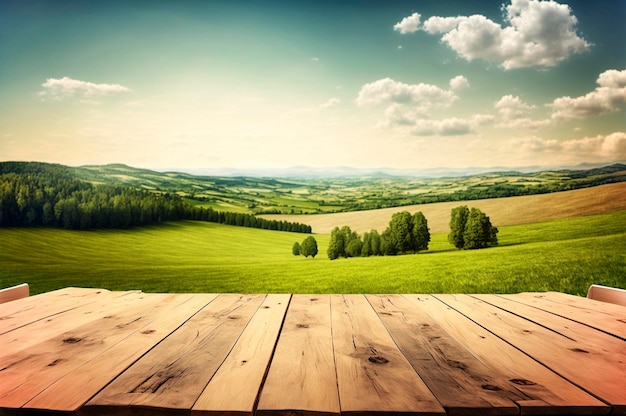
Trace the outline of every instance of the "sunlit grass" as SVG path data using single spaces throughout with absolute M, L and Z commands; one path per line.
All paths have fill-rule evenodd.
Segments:
M 326 253 L 329 235 L 316 235 L 320 253 L 315 259 L 292 256 L 292 243 L 305 239 L 303 234 L 267 231 L 199 222 L 182 222 L 122 231 L 72 231 L 43 228 L 0 229 L 0 287 L 28 281 L 34 294 L 68 286 L 99 287 L 115 290 L 137 289 L 154 292 L 402 293 L 504 293 L 552 290 L 583 295 L 592 282 L 623 288 L 626 284 L 626 210 L 614 213 L 527 225 L 500 227 L 500 246 L 479 251 L 458 251 L 448 243 L 445 234 L 433 234 L 429 251 L 415 255 L 327 260 Z

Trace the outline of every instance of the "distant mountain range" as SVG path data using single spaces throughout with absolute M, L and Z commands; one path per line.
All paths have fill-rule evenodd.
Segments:
M 511 168 L 502 166 L 484 167 L 450 168 L 445 167 L 404 169 L 384 167 L 380 168 L 361 168 L 342 166 L 324 168 L 305 166 L 297 166 L 286 168 L 253 169 L 231 168 L 181 168 L 155 169 L 161 172 L 182 172 L 200 176 L 223 176 L 269 178 L 349 178 L 390 176 L 395 177 L 431 178 L 455 177 L 468 176 L 486 173 L 508 172 L 531 173 L 543 171 L 568 170 L 587 170 L 607 166 L 607 163 L 584 163 L 577 165 L 561 165 L 548 167 L 535 165 Z

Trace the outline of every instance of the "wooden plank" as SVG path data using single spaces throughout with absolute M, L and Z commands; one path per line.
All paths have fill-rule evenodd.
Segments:
M 122 310 L 126 310 L 137 302 L 146 298 L 146 294 L 139 292 L 101 292 L 95 302 L 67 311 L 61 314 L 56 314 L 0 335 L 0 343 L 3 355 L 7 356 L 33 347 L 52 338 L 57 337 L 62 334 L 75 329 L 79 326 L 100 320 Z
M 626 306 L 626 290 L 619 288 L 610 287 L 599 285 L 594 284 L 588 289 L 587 298 L 619 305 Z
M 605 303 L 576 296 L 555 292 L 548 292 L 546 293 L 525 293 L 510 295 L 499 295 L 502 297 L 532 306 L 580 323 L 581 323 L 605 332 L 626 341 L 626 307 Z
M 100 289 L 89 289 L 67 288 L 25 298 L 0 305 L 0 335 L 20 327 L 25 326 L 38 321 L 88 304 L 95 301 L 96 297 L 100 294 L 108 291 Z
M 220 296 L 151 350 L 92 399 L 81 409 L 81 413 L 94 414 L 110 414 L 115 415 L 147 413 L 187 414 L 234 345 L 241 333 L 264 299 L 265 295 L 253 295 L 249 296 L 230 294 L 225 294 Z
M 153 294 L 148 297 L 135 299 L 133 304 L 116 310 L 110 310 L 108 315 L 97 321 L 81 325 L 79 320 L 74 322 L 75 328 L 39 344 L 35 348 L 0 357 L 0 407 L 9 408 L 19 408 L 56 381 L 74 371 L 88 361 L 115 345 L 137 329 L 144 327 L 150 320 L 149 315 L 164 309 L 173 302 L 179 302 L 179 297 L 175 295 Z
M 256 414 L 260 416 L 288 416 L 297 413 L 301 414 L 330 416 L 338 415 L 340 411 L 334 358 L 331 319 L 330 295 L 294 295 L 291 300 L 284 324 L 259 402 Z
M 436 297 L 496 335 L 522 351 L 569 381 L 591 393 L 605 402 L 613 406 L 613 414 L 626 414 L 626 350 L 624 342 L 608 336 L 614 343 L 597 343 L 592 340 L 564 335 L 564 333 L 575 334 L 565 328 L 557 328 L 553 323 L 546 321 L 547 328 L 524 318 L 505 311 L 468 295 L 436 295 Z
M 29 287 L 27 283 L 23 283 L 18 285 L 1 289 L 0 290 L 0 304 L 9 302 L 17 300 L 28 297 L 30 292 L 29 291 Z
M 363 295 L 331 295 L 333 337 L 341 411 L 357 415 L 376 414 L 405 414 L 403 413 L 438 415 L 444 414 L 444 410 L 414 370 L 391 338 L 381 321 Z
M 571 362 L 576 362 L 578 367 L 588 365 L 603 373 L 595 378 L 609 384 L 609 388 L 589 382 L 585 384 L 585 388 L 596 396 L 610 398 L 610 404 L 623 406 L 626 412 L 626 342 L 590 327 L 530 306 L 492 295 L 473 295 L 475 298 L 536 324 L 555 335 L 568 339 L 567 354 L 571 356 Z M 579 378 L 583 378 L 586 382 L 590 379 L 589 371 L 576 372 L 565 367 L 559 372 L 575 383 L 581 385 Z M 562 357 L 553 358 L 561 354 L 551 353 L 552 362 L 559 362 L 560 366 L 566 365 L 567 360 Z M 600 395 L 601 390 L 607 396 Z M 613 389 L 613 393 L 606 391 Z M 579 357 L 582 353 L 583 357 Z
M 513 346 L 505 342 L 455 310 L 431 296 L 404 295 L 407 299 L 415 303 L 438 323 L 449 334 L 473 355 L 490 367 L 496 368 L 505 373 L 507 378 L 523 394 L 534 399 L 518 401 L 522 414 L 574 414 L 578 411 L 582 414 L 595 414 L 600 415 L 609 413 L 611 408 L 540 364 Z M 484 388 L 488 389 L 492 387 L 488 383 Z
M 198 399 L 192 409 L 192 415 L 216 415 L 253 415 L 259 392 L 268 369 L 290 300 L 290 295 L 270 294 L 266 299 L 249 323 L 234 347 Z
M 369 295 L 367 298 L 376 311 L 399 348 L 445 409 L 448 415 L 515 415 L 520 412 L 516 402 L 532 399 L 517 389 L 515 384 L 510 382 L 505 372 L 496 367 L 489 367 L 479 360 L 450 335 L 431 317 L 415 303 L 399 295 Z M 493 388 L 484 389 L 485 385 Z
M 113 346 L 51 385 L 24 406 L 30 409 L 51 410 L 62 412 L 76 412 L 80 407 L 144 354 L 170 334 L 213 300 L 218 295 L 210 294 L 200 294 L 198 295 L 180 295 L 175 298 L 180 300 L 172 303 L 167 308 L 151 310 L 151 321 L 141 328 L 137 328 L 134 332 L 122 341 Z

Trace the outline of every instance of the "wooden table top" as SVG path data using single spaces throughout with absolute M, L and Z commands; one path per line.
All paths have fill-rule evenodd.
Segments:
M 62 412 L 84 415 L 255 415 L 370 415 L 453 415 L 576 414 L 587 415 L 626 414 L 626 307 L 554 292 L 502 295 L 334 295 L 145 294 L 139 291 L 115 292 L 100 289 L 66 288 L 0 305 L 0 415 Z

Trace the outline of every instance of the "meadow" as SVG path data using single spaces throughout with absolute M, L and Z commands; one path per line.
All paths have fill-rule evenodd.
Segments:
M 447 242 L 446 232 L 433 234 L 429 251 L 414 255 L 328 260 L 326 254 L 329 238 L 328 234 L 315 234 L 320 251 L 316 259 L 292 256 L 292 243 L 304 240 L 304 234 L 260 230 L 201 222 L 186 221 L 126 230 L 75 231 L 47 228 L 0 228 L 0 288 L 28 281 L 34 294 L 69 286 L 98 287 L 113 290 L 139 289 L 148 292 L 320 293 L 513 293 L 525 291 L 556 291 L 584 295 L 589 285 L 595 283 L 620 287 L 626 287 L 626 209 L 610 213 L 511 226 L 499 226 L 499 246 L 479 251 L 459 251 Z

